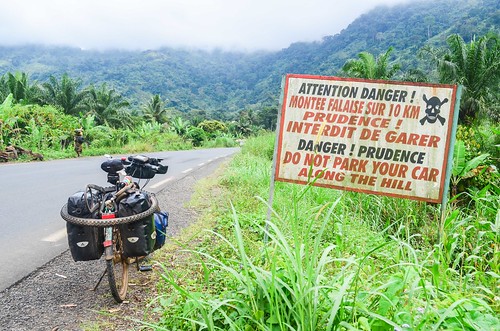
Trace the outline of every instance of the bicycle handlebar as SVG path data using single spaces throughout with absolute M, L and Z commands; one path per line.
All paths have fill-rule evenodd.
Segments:
M 108 177 L 115 177 L 118 171 L 125 170 L 126 174 L 132 177 L 142 179 L 148 179 L 152 178 L 157 174 L 164 174 L 168 171 L 168 166 L 162 165 L 161 162 L 164 159 L 150 157 L 143 155 L 134 155 L 126 158 L 116 159 L 109 159 L 101 164 L 101 169 L 108 173 Z

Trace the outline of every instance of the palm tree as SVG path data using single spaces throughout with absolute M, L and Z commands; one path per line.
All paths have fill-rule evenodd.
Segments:
M 113 127 L 128 127 L 132 126 L 133 122 L 129 112 L 122 108 L 129 106 L 129 102 L 124 99 L 122 95 L 118 93 L 113 89 L 108 88 L 106 83 L 103 83 L 99 88 L 95 88 L 92 84 L 87 90 L 87 97 L 85 100 L 85 104 L 89 114 L 95 115 L 95 120 L 98 125 L 105 125 Z
M 116 110 L 116 116 L 114 116 L 112 121 L 109 121 L 110 125 L 115 128 L 120 128 L 118 127 L 132 129 L 136 124 L 136 122 L 130 111 L 127 109 L 121 108 Z
M 6 77 L 6 75 L 4 75 L 0 77 L 0 103 L 2 102 L 9 96 L 10 92 L 8 85 L 8 81 Z
M 151 122 L 155 121 L 159 123 L 164 123 L 166 120 L 166 110 L 164 107 L 164 102 L 161 98 L 159 94 L 155 94 L 148 102 L 143 109 L 143 114 L 147 121 Z
M 243 136 L 247 136 L 251 135 L 254 131 L 255 118 L 254 113 L 251 109 L 247 111 L 240 111 L 239 115 L 237 119 L 234 123 L 237 133 L 243 135 Z
M 257 114 L 258 120 L 258 124 L 259 124 L 266 129 L 273 131 L 276 126 L 278 110 L 278 108 L 276 107 L 266 106 L 268 107 L 263 107 Z
M 495 96 L 499 95 L 500 75 L 499 71 L 500 63 L 500 47 L 497 34 L 489 34 L 478 39 L 474 38 L 467 44 L 460 35 L 454 34 L 447 38 L 449 49 L 442 59 L 437 60 L 437 66 L 440 82 L 448 84 L 460 84 L 464 86 L 464 91 L 461 100 L 459 117 L 462 122 L 472 121 L 477 118 L 482 109 L 488 109 L 495 104 Z
M 394 48 L 390 47 L 386 52 L 375 59 L 374 55 L 368 52 L 362 52 L 358 54 L 358 59 L 351 59 L 346 62 L 342 68 L 342 69 L 347 75 L 351 77 L 373 79 L 381 79 L 386 80 L 390 79 L 399 71 L 401 66 L 398 64 L 389 64 L 389 57 Z
M 40 103 L 41 91 L 39 87 L 36 83 L 32 84 L 29 83 L 29 79 L 27 74 L 19 72 L 13 74 L 9 72 L 4 76 L 2 78 L 0 82 L 1 88 L 0 87 L 1 92 L 0 93 L 3 97 L 2 101 L 8 94 L 12 94 L 14 102 L 19 103 L 23 103 L 27 104 L 34 103 Z
M 74 80 L 64 73 L 59 82 L 54 76 L 50 76 L 48 82 L 42 84 L 43 89 L 42 94 L 43 92 L 42 101 L 45 103 L 60 107 L 64 113 L 71 115 L 77 115 L 86 109 L 84 101 L 89 92 L 80 90 L 79 89 L 82 83 L 81 80 Z
M 419 69 L 408 69 L 407 71 L 403 72 L 401 76 L 401 80 L 409 82 L 428 82 L 429 80 L 428 74 Z

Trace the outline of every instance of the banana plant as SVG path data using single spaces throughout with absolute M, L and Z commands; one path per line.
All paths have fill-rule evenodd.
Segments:
M 4 146 L 9 145 L 16 134 L 19 131 L 17 125 L 18 118 L 17 114 L 13 110 L 13 96 L 11 92 L 3 102 L 0 106 L 0 149 Z
M 479 168 L 490 155 L 486 153 L 487 154 L 482 154 L 475 157 L 473 159 L 467 160 L 466 155 L 466 149 L 465 144 L 462 140 L 457 140 L 454 147 L 454 154 L 452 172 L 451 180 L 452 190 L 452 196 L 456 196 L 458 192 L 458 186 L 460 182 L 466 179 L 474 177 L 479 175 L 482 171 L 478 171 Z

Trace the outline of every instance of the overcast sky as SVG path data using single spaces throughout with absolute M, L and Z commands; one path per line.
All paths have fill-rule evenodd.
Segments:
M 2 0 L 0 4 L 0 45 L 16 45 L 29 43 L 74 46 L 86 49 L 118 49 L 139 50 L 154 49 L 162 46 L 181 47 L 193 47 L 207 49 L 220 48 L 226 50 L 279 50 L 299 41 L 320 41 L 324 36 L 337 34 L 360 15 L 381 4 L 392 5 L 410 0 Z

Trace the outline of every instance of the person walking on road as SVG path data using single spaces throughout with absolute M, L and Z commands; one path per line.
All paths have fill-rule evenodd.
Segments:
M 74 149 L 77 155 L 77 157 L 80 157 L 82 153 L 84 139 L 83 134 L 83 129 L 81 128 L 75 130 L 74 145 Z

